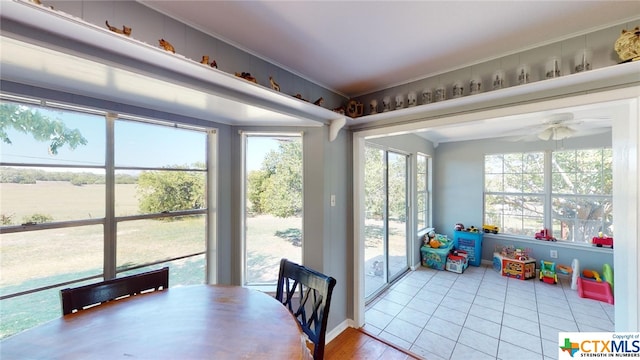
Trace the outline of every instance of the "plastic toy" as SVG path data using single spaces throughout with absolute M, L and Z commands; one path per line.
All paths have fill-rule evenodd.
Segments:
M 423 245 L 427 245 L 430 246 L 430 244 L 431 240 L 435 238 L 436 235 L 435 228 L 427 228 L 425 233 L 423 241 Z
M 477 228 L 474 226 L 470 226 L 470 227 L 465 230 L 465 231 L 470 232 L 476 233 L 479 232 L 478 228 Z
M 613 239 L 612 237 L 604 236 L 602 232 L 600 232 L 599 235 L 592 238 L 592 243 L 598 247 L 602 247 L 605 246 L 613 248 Z
M 516 248 L 514 253 L 513 258 L 517 260 L 522 261 L 528 260 L 529 257 L 527 252 L 523 249 L 520 248 Z
M 465 230 L 465 226 L 461 223 L 456 223 L 454 227 L 454 230 L 457 231 L 463 231 Z
M 499 227 L 495 226 L 496 225 L 484 224 L 482 228 L 482 230 L 486 233 L 490 233 L 497 234 L 499 231 Z
M 573 271 L 572 272 L 572 267 L 566 265 L 560 264 L 559 263 L 556 267 L 557 274 L 558 273 L 562 275 L 571 275 Z
M 586 269 L 582 271 L 582 275 L 583 277 L 591 279 L 595 279 L 596 282 L 602 282 L 602 280 L 598 272 L 593 270 Z
M 556 241 L 556 238 L 551 235 L 548 229 L 545 228 L 535 234 L 535 239 L 541 240 L 552 241 Z
M 541 260 L 541 265 L 539 275 L 539 280 L 549 284 L 557 284 L 556 264 L 553 262 Z
M 515 278 L 519 280 L 523 280 L 535 278 L 536 259 L 530 259 L 522 261 L 514 259 L 503 258 L 502 271 L 502 276 L 511 277 Z
M 468 266 L 468 255 L 466 251 L 462 250 L 454 250 L 452 249 L 448 255 L 445 266 L 445 270 L 457 273 L 463 273 Z
M 603 276 L 606 282 L 609 283 L 612 293 L 614 290 L 614 280 L 613 271 L 610 265 L 608 264 L 604 264 L 603 267 Z
M 578 295 L 583 298 L 588 298 L 609 303 L 610 304 L 614 304 L 613 289 L 611 284 L 607 281 L 602 281 L 596 271 L 590 270 L 582 270 L 583 277 L 579 277 L 577 280 Z M 606 279 L 610 277 L 612 281 L 613 274 L 611 268 L 607 263 L 603 267 L 603 274 L 606 273 Z M 595 277 L 595 281 L 591 279 Z

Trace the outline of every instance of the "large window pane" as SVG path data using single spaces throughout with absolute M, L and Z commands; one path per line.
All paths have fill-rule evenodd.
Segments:
M 0 339 L 7 337 L 31 328 L 62 316 L 61 302 L 60 297 L 60 290 L 70 286 L 66 285 L 15 297 L 0 300 L 0 335 Z M 75 283 L 71 286 L 80 286 L 95 282 L 102 281 L 102 278 Z
M 206 163 L 206 133 L 173 127 L 130 121 L 119 120 L 115 124 L 114 132 L 115 142 L 115 167 L 172 168 L 204 168 Z
M 613 206 L 610 198 L 604 197 L 592 197 L 566 196 L 564 197 L 553 197 L 553 203 L 554 235 L 559 239 L 575 242 L 590 242 L 591 238 L 601 232 L 609 236 L 613 236 Z
M 388 259 L 389 282 L 408 268 L 407 254 L 407 159 L 406 155 L 388 152 Z
M 428 224 L 429 204 L 429 195 L 430 195 L 428 187 L 428 157 L 419 153 L 416 158 L 417 167 L 416 172 L 416 189 L 417 205 L 416 209 L 417 231 L 425 229 Z
M 529 153 L 517 153 L 485 155 L 485 207 L 484 222 L 495 225 L 500 227 L 502 233 L 527 236 L 535 234 L 544 223 L 544 152 L 533 152 Z
M 3 129 L 9 142 L 0 141 L 0 162 L 27 164 L 48 164 L 82 166 L 103 166 L 105 162 L 105 119 L 101 116 L 82 113 L 7 102 L 0 102 L 0 115 L 7 124 Z
M 178 218 L 140 220 L 119 222 L 117 233 L 117 270 L 122 270 L 147 264 L 205 252 L 205 235 L 206 231 L 205 216 L 187 216 Z
M 245 223 L 244 254 L 244 284 L 249 285 L 270 284 L 274 285 L 277 281 L 280 261 L 283 257 L 298 263 L 302 263 L 302 246 L 303 242 L 302 223 L 302 188 L 303 184 L 302 149 L 302 137 L 296 134 L 278 136 L 258 135 L 246 135 L 245 140 L 245 191 L 246 205 L 244 219 Z
M 206 272 L 205 268 L 206 264 L 206 254 L 202 254 L 186 258 L 166 262 L 119 272 L 117 276 L 119 277 L 137 274 L 153 270 L 160 269 L 168 265 L 169 269 L 169 286 L 172 287 L 184 285 L 188 285 L 201 284 L 205 282 L 205 276 Z
M 85 226 L 4 234 L 0 238 L 0 251 L 2 258 L 0 265 L 0 296 L 34 289 L 59 283 L 102 274 L 103 270 L 103 225 L 98 225 Z
M 1 168 L 0 176 L 3 182 L 0 186 L 2 193 L 0 200 L 0 206 L 2 217 L 2 225 L 17 225 L 29 222 L 39 223 L 98 218 L 103 218 L 105 214 L 105 195 L 104 170 L 31 167 L 32 168 L 17 167 Z M 16 180 L 20 178 L 25 181 Z
M 386 189 L 385 172 L 386 168 L 385 159 L 385 152 L 381 149 L 368 146 L 365 149 L 365 202 L 366 206 L 365 213 L 365 237 L 364 241 L 365 281 L 365 298 L 369 298 L 379 290 L 386 282 L 386 276 L 387 266 L 385 258 L 386 218 Z
M 116 216 L 120 216 L 200 209 L 206 209 L 206 172 L 202 171 L 160 170 L 145 170 L 129 176 L 127 171 L 117 171 L 115 190 Z

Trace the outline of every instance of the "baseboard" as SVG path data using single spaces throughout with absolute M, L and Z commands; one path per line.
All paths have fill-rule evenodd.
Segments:
M 327 344 L 337 337 L 340 334 L 346 329 L 350 327 L 356 328 L 355 323 L 352 319 L 346 319 L 335 327 L 325 335 L 325 344 Z

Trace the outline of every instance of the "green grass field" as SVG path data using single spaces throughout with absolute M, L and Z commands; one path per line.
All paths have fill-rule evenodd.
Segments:
M 85 277 L 102 274 L 104 246 L 102 225 L 85 226 L 7 234 L 0 235 L 0 296 Z M 50 216 L 56 221 L 74 220 L 104 217 L 104 185 L 74 186 L 66 182 L 40 182 L 34 185 L 0 184 L 0 214 L 12 217 L 17 225 L 26 217 L 38 213 Z M 117 264 L 118 268 L 159 261 L 205 251 L 205 220 L 203 216 L 195 216 L 176 221 L 138 220 L 118 223 Z M 297 262 L 301 260 L 301 248 L 299 243 L 301 224 L 301 218 L 278 219 L 271 216 L 262 215 L 249 218 L 247 222 L 247 276 L 254 282 L 269 282 L 277 279 L 278 263 L 283 256 Z M 0 339 L 61 315 L 59 295 L 60 287 L 0 301 Z M 167 265 L 171 267 L 170 286 L 205 282 L 205 258 L 200 256 L 159 264 L 155 268 Z M 138 214 L 135 185 L 116 185 L 116 216 Z M 138 271 L 146 271 L 150 268 L 143 268 Z

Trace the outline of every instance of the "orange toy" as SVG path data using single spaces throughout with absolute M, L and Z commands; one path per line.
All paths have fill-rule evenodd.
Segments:
M 594 279 L 598 282 L 602 282 L 602 281 L 597 271 L 585 269 L 582 273 L 584 278 Z

